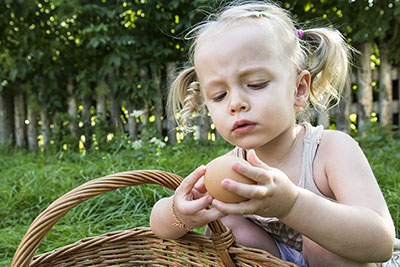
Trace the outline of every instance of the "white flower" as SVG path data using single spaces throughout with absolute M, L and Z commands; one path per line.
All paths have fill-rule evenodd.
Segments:
M 133 142 L 132 143 L 132 148 L 136 150 L 140 149 L 143 145 L 143 142 L 141 140 L 137 140 Z
M 166 146 L 166 145 L 162 140 L 158 139 L 155 137 L 154 137 L 150 140 L 150 144 L 151 143 L 155 144 L 158 148 L 162 148 Z
M 129 115 L 132 117 L 138 118 L 144 114 L 144 111 L 142 110 L 133 110 Z

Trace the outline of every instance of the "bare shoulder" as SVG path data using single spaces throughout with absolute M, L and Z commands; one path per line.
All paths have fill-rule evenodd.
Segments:
M 347 157 L 354 156 L 363 156 L 362 150 L 358 144 L 355 139 L 348 134 L 341 131 L 335 130 L 324 130 L 322 136 L 320 145 L 320 149 L 324 157 L 330 158 L 339 156 L 339 155 Z
M 344 132 L 337 130 L 324 130 L 323 132 L 323 136 L 321 140 L 321 144 L 328 145 L 353 145 L 358 146 L 358 145 L 354 138 L 352 137 L 348 134 Z
M 319 156 L 322 161 L 329 172 L 329 167 L 337 169 L 337 167 L 352 167 L 360 169 L 369 168 L 369 164 L 361 148 L 354 138 L 348 134 L 337 130 L 324 130 L 321 140 L 319 151 Z
M 368 164 L 360 148 L 355 140 L 349 135 L 343 132 L 335 130 L 324 130 L 322 134 L 320 144 L 314 162 L 314 180 L 319 189 L 326 196 L 337 200 L 338 193 L 335 187 L 341 178 L 345 178 L 343 173 L 337 173 L 341 170 L 345 170 L 348 174 L 348 170 L 352 164 L 348 165 L 350 161 L 360 157 L 364 163 L 363 165 Z
M 379 187 L 368 161 L 361 148 L 355 140 L 349 135 L 343 132 L 334 130 L 324 130 L 319 150 L 319 161 L 323 168 L 330 188 L 339 202 L 356 204 L 367 203 L 372 206 L 368 199 L 369 196 L 374 196 L 373 200 L 381 199 Z

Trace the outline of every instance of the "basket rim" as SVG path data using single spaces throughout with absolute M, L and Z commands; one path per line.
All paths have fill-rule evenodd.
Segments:
M 179 186 L 183 178 L 176 174 L 159 170 L 134 170 L 132 171 L 120 172 L 91 180 L 71 190 L 57 199 L 52 203 L 34 219 L 20 243 L 15 253 L 11 263 L 11 267 L 26 267 L 44 257 L 50 257 L 50 252 L 43 253 L 34 257 L 34 254 L 42 241 L 54 225 L 67 213 L 73 208 L 81 203 L 98 195 L 121 188 L 145 184 L 156 184 L 174 190 Z M 226 228 L 219 219 L 208 224 L 213 236 L 208 240 L 214 244 L 217 255 L 225 266 L 236 266 L 230 253 L 241 246 L 236 244 L 232 231 Z M 86 242 L 93 239 L 88 237 L 71 244 L 54 250 L 69 249 L 78 242 Z M 265 251 L 254 249 L 260 254 L 268 258 L 275 257 Z M 106 238 L 116 232 L 112 232 L 100 235 L 100 238 Z M 194 232 L 179 239 L 184 240 L 188 237 L 193 236 Z M 284 265 L 271 265 L 274 266 L 298 266 L 294 264 L 286 264 Z M 131 230 L 124 230 L 120 233 L 132 233 Z M 276 258 L 278 262 L 285 263 L 284 261 Z M 150 231 L 148 229 L 142 231 Z
M 68 212 L 73 208 L 83 202 L 100 194 L 115 190 L 115 189 L 145 184 L 154 184 L 163 186 L 174 191 L 180 184 L 183 178 L 176 174 L 159 170 L 134 170 L 132 171 L 121 172 L 90 180 L 79 186 L 71 190 L 57 199 L 35 218 L 20 243 L 15 253 L 11 263 L 11 267 L 24 267 L 29 265 L 38 247 L 47 234 L 56 223 Z M 227 230 L 220 220 L 209 223 L 211 231 L 217 235 L 227 232 Z M 234 265 L 227 252 L 221 251 L 221 257 L 226 258 L 229 267 Z

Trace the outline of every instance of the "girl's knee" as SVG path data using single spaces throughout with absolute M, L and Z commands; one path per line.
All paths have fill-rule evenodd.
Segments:
M 241 245 L 249 247 L 254 248 L 262 249 L 269 252 L 276 257 L 280 257 L 279 251 L 272 237 L 263 229 L 251 221 L 242 216 L 236 215 L 229 215 L 221 219 L 224 225 L 231 229 L 235 237 L 237 243 Z

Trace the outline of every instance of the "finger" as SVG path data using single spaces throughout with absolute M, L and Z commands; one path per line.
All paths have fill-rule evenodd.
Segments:
M 268 194 L 269 193 L 268 186 L 263 184 L 261 185 L 248 184 L 240 183 L 236 181 L 229 179 L 224 179 L 222 182 L 222 187 L 227 190 L 234 193 L 249 199 L 264 199 Z
M 212 201 L 212 205 L 218 210 L 224 214 L 241 215 L 242 215 L 253 213 L 248 209 L 249 205 L 247 205 L 248 201 L 237 203 L 226 203 L 215 199 Z
M 196 213 L 200 211 L 209 207 L 213 199 L 210 195 L 208 195 L 201 197 L 201 198 L 189 201 L 185 201 L 180 204 L 179 207 L 180 212 L 186 215 L 188 215 Z
M 196 169 L 184 179 L 180 185 L 176 190 L 176 194 L 180 195 L 182 193 L 186 195 L 189 191 L 190 192 L 199 179 L 205 174 L 205 166 L 201 165 L 203 166 L 200 166 Z
M 199 192 L 195 187 L 192 191 L 193 197 L 193 199 L 198 199 L 206 195 L 210 195 L 206 192 L 204 194 L 203 192 Z
M 236 162 L 232 165 L 232 169 L 237 172 L 253 180 L 258 183 L 265 184 L 269 182 L 271 178 L 269 171 L 272 169 L 262 163 L 258 166 L 244 164 L 238 163 L 240 162 Z
M 210 208 L 212 209 L 205 209 L 199 212 L 199 215 L 205 220 L 202 222 L 208 223 L 212 221 L 214 221 L 222 218 L 226 216 L 227 214 L 215 208 Z
M 194 186 L 195 189 L 200 192 L 204 193 L 208 192 L 207 191 L 205 187 L 204 180 L 204 176 L 202 177 L 198 180 Z

